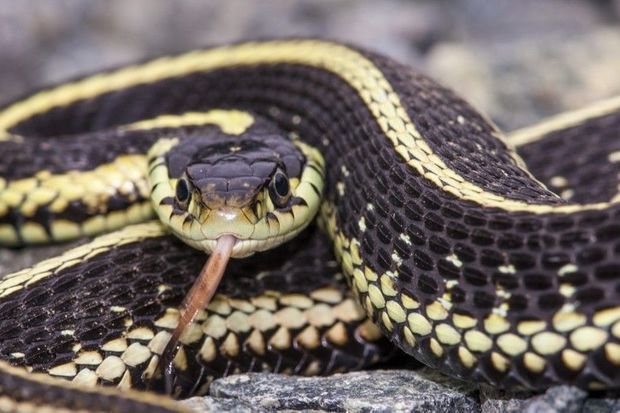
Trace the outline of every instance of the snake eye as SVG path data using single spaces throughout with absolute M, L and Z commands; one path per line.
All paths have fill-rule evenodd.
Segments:
M 274 175 L 269 185 L 269 192 L 271 199 L 275 206 L 280 207 L 285 206 L 289 199 L 291 194 L 289 180 L 285 173 L 278 169 Z
M 182 207 L 186 207 L 190 196 L 189 186 L 187 180 L 183 178 L 178 180 L 176 187 L 176 200 Z

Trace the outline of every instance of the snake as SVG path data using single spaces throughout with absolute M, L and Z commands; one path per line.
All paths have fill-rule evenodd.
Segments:
M 171 399 L 153 393 L 162 391 L 162 373 L 157 367 L 171 333 L 179 322 L 179 307 L 206 258 L 223 236 L 232 237 L 231 260 L 215 296 L 183 333 L 174 356 L 174 398 L 205 393 L 214 378 L 246 371 L 270 371 L 301 375 L 326 374 L 368 367 L 394 354 L 393 345 L 428 366 L 456 378 L 504 388 L 542 389 L 555 384 L 570 384 L 592 390 L 620 385 L 620 197 L 618 193 L 620 100 L 616 98 L 555 117 L 507 135 L 454 92 L 402 63 L 356 46 L 314 38 L 242 42 L 202 49 L 104 71 L 43 89 L 7 104 L 0 112 L 0 243 L 11 248 L 90 237 L 91 241 L 0 279 L 0 410 L 55 409 L 94 411 L 186 411 Z

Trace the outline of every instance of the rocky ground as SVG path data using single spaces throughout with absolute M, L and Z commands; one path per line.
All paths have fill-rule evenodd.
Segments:
M 344 0 L 269 0 L 258 2 L 247 0 L 170 2 L 166 0 L 112 0 L 98 3 L 89 0 L 0 0 L 0 101 L 10 100 L 37 86 L 158 54 L 176 52 L 209 44 L 243 39 L 288 36 L 321 36 L 361 44 L 407 62 L 457 90 L 505 130 L 515 129 L 562 110 L 578 107 L 595 100 L 620 93 L 620 1 L 519 0 L 402 1 Z M 596 412 L 620 412 L 620 404 L 613 394 L 592 394 L 570 387 L 555 387 L 542 394 L 500 392 L 488 388 L 457 382 L 424 370 L 383 370 L 320 378 L 291 378 L 275 375 L 243 375 L 215 381 L 210 397 L 186 402 L 205 411 L 367 411 Z M 59 248 L 39 248 L 23 252 L 0 250 L 0 274 L 21 267 L 56 252 Z
M 447 412 L 513 413 L 580 412 L 596 413 L 620 411 L 620 403 L 615 395 L 591 395 L 575 387 L 565 386 L 554 387 L 543 393 L 535 394 L 527 392 L 511 393 L 498 391 L 492 388 L 449 379 L 427 368 L 416 370 L 382 370 L 344 374 L 323 378 L 291 377 L 273 374 L 248 374 L 233 376 L 215 381 L 211 388 L 211 396 L 191 399 L 183 403 L 200 411 L 229 412 L 241 413 L 257 411 L 278 411 L 381 412 Z

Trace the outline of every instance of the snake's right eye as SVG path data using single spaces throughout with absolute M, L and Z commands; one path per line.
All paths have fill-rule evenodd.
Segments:
M 291 190 L 289 180 L 285 173 L 282 170 L 278 169 L 275 173 L 270 183 L 269 188 L 269 193 L 272 201 L 276 207 L 282 207 L 286 205 L 289 200 L 291 196 Z
M 176 187 L 176 199 L 180 206 L 186 208 L 190 197 L 189 185 L 186 179 L 182 178 L 178 180 Z

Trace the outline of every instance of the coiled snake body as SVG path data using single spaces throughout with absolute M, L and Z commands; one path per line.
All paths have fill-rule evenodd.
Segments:
M 514 134 L 535 176 L 571 200 L 562 199 L 533 177 L 499 131 L 459 97 L 409 68 L 381 56 L 341 44 L 315 40 L 290 40 L 247 43 L 191 52 L 99 74 L 50 88 L 6 106 L 0 113 L 0 240 L 9 245 L 48 242 L 95 234 L 148 219 L 152 214 L 145 174 L 158 164 L 147 166 L 144 154 L 158 138 L 174 139 L 197 130 L 232 137 L 264 124 L 319 149 L 324 160 L 325 191 L 318 218 L 333 247 L 314 226 L 275 250 L 233 262 L 214 300 L 184 337 L 174 362 L 178 371 L 177 396 L 204 392 L 212 377 L 239 371 L 273 370 L 310 375 L 363 367 L 390 353 L 364 311 L 396 345 L 424 363 L 453 376 L 504 387 L 542 388 L 558 382 L 593 388 L 618 386 L 620 357 L 620 230 L 617 188 L 620 112 L 617 99 Z M 0 356 L 14 365 L 71 379 L 81 385 L 100 383 L 144 389 L 154 375 L 161 348 L 177 319 L 176 308 L 199 268 L 203 255 L 178 242 L 158 223 L 150 222 L 111 233 L 27 270 L 6 276 L 0 283 Z M 42 396 L 39 386 L 69 395 L 67 385 L 5 366 L 0 379 L 3 400 L 16 406 L 23 403 L 94 409 L 121 403 L 168 411 L 178 407 L 154 396 L 80 390 L 64 401 Z M 280 228 L 296 227 L 297 209 L 288 204 L 282 211 L 265 200 Z M 339 265 L 331 260 L 332 246 Z

